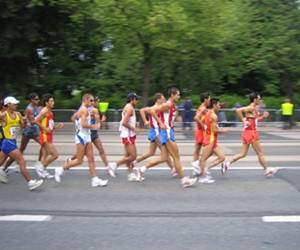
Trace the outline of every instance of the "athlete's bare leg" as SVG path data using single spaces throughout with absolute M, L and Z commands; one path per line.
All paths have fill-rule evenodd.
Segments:
M 231 160 L 228 162 L 231 164 L 234 162 L 238 161 L 240 159 L 244 158 L 247 154 L 249 150 L 250 144 L 243 144 L 242 148 L 240 152 L 240 153 L 237 154 L 233 156 Z
M 126 154 L 125 155 L 121 160 L 117 161 L 117 166 L 123 165 L 124 164 L 131 163 L 135 160 L 136 160 L 137 155 L 136 150 L 136 148 L 134 144 L 128 144 L 126 145 L 125 146 L 125 150 Z M 132 167 L 131 165 L 130 168 Z
M 57 150 L 53 144 L 51 143 L 44 143 L 43 146 L 43 150 L 45 150 L 45 157 L 43 157 L 42 162 L 41 160 L 43 166 L 46 168 L 47 166 L 58 158 L 58 154 Z
M 3 157 L 1 154 L 0 161 L 0 166 L 2 166 L 5 162 L 7 160 L 8 156 L 3 153 Z M 3 167 L 3 171 L 4 170 L 7 168 Z
M 72 161 L 72 159 L 66 162 L 63 167 L 65 171 L 71 168 L 82 164 L 83 163 L 83 159 L 86 151 L 86 145 L 80 144 L 76 144 L 76 156 Z
M 104 150 L 104 148 L 100 139 L 98 138 L 94 140 L 93 143 L 97 149 L 101 158 L 101 159 L 106 167 L 107 165 L 108 167 L 108 162 L 106 154 Z
M 200 175 L 202 176 L 206 176 L 206 163 L 209 157 L 212 155 L 213 151 L 213 145 L 214 147 L 213 143 L 211 143 L 207 145 L 202 148 L 202 152 L 199 164 L 200 164 Z
M 23 154 L 30 140 L 28 137 L 24 136 L 21 137 L 21 142 L 20 147 L 19 149 L 22 154 Z M 14 159 L 10 158 L 9 157 L 4 166 L 4 170 L 8 168 L 14 161 Z M 32 138 L 38 143 L 39 143 L 38 139 L 36 138 Z M 40 160 L 41 153 L 40 152 L 39 159 Z
M 171 170 L 174 168 L 174 165 L 172 160 L 169 154 L 168 153 L 167 149 L 160 144 L 158 145 L 161 152 L 161 156 L 162 156 L 162 152 L 163 154 L 163 158 Z M 163 152 L 161 151 L 164 151 L 164 154 Z M 165 159 L 166 157 L 166 161 Z
M 218 145 L 217 147 L 213 149 L 213 153 L 217 156 L 217 158 L 213 160 L 213 161 L 208 167 L 208 169 L 212 168 L 218 165 L 224 161 L 225 160 L 225 156 L 223 151 L 222 150 Z
M 168 151 L 172 157 L 174 162 L 174 166 L 180 178 L 184 177 L 184 172 L 183 168 L 181 164 L 179 153 L 178 147 L 176 143 L 177 142 L 170 141 L 170 140 L 165 144 Z
M 157 165 L 168 161 L 168 156 L 169 158 L 168 151 L 165 145 L 162 145 L 161 148 L 161 153 L 159 157 L 156 157 L 148 162 L 145 167 L 148 169 L 153 167 Z
M 21 152 L 17 149 L 16 149 L 9 153 L 9 157 L 10 157 L 16 161 L 17 161 L 18 164 L 20 168 L 21 173 L 26 180 L 26 181 L 30 181 L 32 179 L 26 167 L 26 163 Z M 2 151 L 1 154 L 4 154 Z M 1 156 L 0 158 L 2 158 Z
M 193 161 L 196 161 L 200 159 L 200 154 L 202 146 L 202 144 L 195 143 L 195 147 L 193 157 Z
M 85 151 L 86 157 L 87 155 L 89 170 L 92 177 L 96 177 L 97 175 L 96 171 L 96 167 L 94 157 L 93 148 L 92 143 L 87 143 L 86 146 Z
M 259 162 L 260 164 L 263 168 L 265 171 L 267 168 L 267 163 L 264 156 L 260 143 L 261 142 L 257 140 L 252 143 L 252 146 L 256 153 L 258 157 Z
M 158 144 L 157 139 L 155 142 L 151 142 L 149 148 L 147 152 L 146 152 L 141 156 L 136 159 L 136 161 L 137 163 L 142 161 L 154 155 L 156 151 Z

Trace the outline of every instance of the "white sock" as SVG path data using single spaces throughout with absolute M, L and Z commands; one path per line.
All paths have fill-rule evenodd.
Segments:
M 147 167 L 146 166 L 142 166 L 140 169 L 141 172 L 144 173 L 147 171 Z

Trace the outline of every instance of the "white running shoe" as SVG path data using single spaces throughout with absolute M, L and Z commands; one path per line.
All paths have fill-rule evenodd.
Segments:
M 91 186 L 94 187 L 100 187 L 98 186 L 102 187 L 106 186 L 108 184 L 108 180 L 104 180 L 100 178 L 97 176 L 95 178 L 94 176 L 91 180 Z
M 203 176 L 205 177 L 200 177 L 198 181 L 199 183 L 206 184 L 211 184 L 215 182 L 215 180 L 208 176 Z
M 45 169 L 43 172 L 45 180 L 46 179 L 53 179 L 54 177 L 54 175 L 52 175 Z
M 139 177 L 134 173 L 130 173 L 129 175 L 128 173 L 128 181 L 133 182 L 140 181 Z
M 116 177 L 115 170 L 116 172 L 117 167 L 117 163 L 115 162 L 110 162 L 108 165 L 107 171 L 110 176 L 114 178 Z
M 30 180 L 28 183 L 28 186 L 29 190 L 33 190 L 39 187 L 43 184 L 44 181 L 42 180 L 38 180 L 32 179 L 34 180 Z
M 199 160 L 198 160 L 191 162 L 191 164 L 193 168 L 193 175 L 195 176 L 199 176 L 200 175 L 200 171 Z
M 7 173 L 2 169 L 4 168 L 0 168 L 0 181 L 3 183 L 7 183 L 8 181 Z
M 229 161 L 225 161 L 221 163 L 221 171 L 222 175 L 225 175 L 229 168 L 230 164 L 230 162 Z
M 197 178 L 192 178 L 185 176 L 187 177 L 183 177 L 181 180 L 181 184 L 183 188 L 190 187 L 194 185 L 197 181 Z
M 267 177 L 271 177 L 275 175 L 278 171 L 278 168 L 274 167 L 268 167 L 265 171 L 265 176 Z
M 210 177 L 211 173 L 210 170 L 209 172 L 207 167 L 206 170 L 206 175 L 209 175 Z
M 55 176 L 55 181 L 59 183 L 61 182 L 61 176 L 63 175 L 64 171 L 63 167 L 57 167 L 59 168 L 55 168 L 55 174 L 54 178 Z
M 45 171 L 44 167 L 40 161 L 37 161 L 34 166 L 37 174 L 40 178 L 45 178 L 45 174 L 44 171 Z
M 143 167 L 138 167 L 137 170 L 137 177 L 141 183 L 142 182 L 146 179 L 145 178 L 144 175 L 147 169 L 145 166 L 141 166 Z

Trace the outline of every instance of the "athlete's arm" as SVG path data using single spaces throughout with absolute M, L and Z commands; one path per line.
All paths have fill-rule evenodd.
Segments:
M 16 114 L 19 118 L 20 120 L 20 124 L 21 128 L 24 128 L 26 125 L 26 119 L 22 116 L 20 112 L 16 112 Z
M 70 120 L 73 122 L 78 118 L 78 111 L 77 111 L 71 116 Z
M 104 114 L 100 113 L 101 122 L 105 122 L 107 120 L 107 116 Z
M 236 109 L 236 113 L 241 121 L 243 122 L 247 121 L 244 119 L 246 119 L 244 115 L 244 113 L 253 112 L 253 108 L 250 104 L 249 106 L 243 107 Z
M 2 127 L 6 126 L 7 125 L 7 121 L 6 117 L 5 112 L 1 112 L 0 115 L 0 120 Z
M 257 120 L 258 118 L 258 121 L 262 121 L 266 118 L 269 117 L 269 112 L 265 112 L 267 111 L 263 112 L 263 114 L 259 116 L 258 116 Z
M 54 129 L 59 129 L 63 128 L 64 124 L 65 123 L 60 122 L 59 123 L 55 123 L 53 130 Z
M 88 115 L 88 110 L 86 108 L 82 108 L 80 109 L 82 110 L 78 111 L 78 115 L 81 119 L 81 125 L 83 128 L 94 129 L 98 129 L 100 128 L 100 124 L 98 123 L 92 125 L 88 123 L 87 119 Z
M 204 128 L 204 125 L 202 117 L 205 110 L 204 108 L 199 108 L 198 111 L 197 110 L 195 117 L 194 115 L 194 120 L 200 124 L 201 128 Z
M 92 113 L 96 121 L 96 124 L 99 123 L 99 129 L 101 126 L 101 121 L 99 112 L 97 108 L 93 108 Z
M 30 123 L 35 123 L 35 120 L 34 115 L 32 109 L 28 108 L 26 109 L 24 114 L 27 119 Z
M 158 124 L 161 129 L 166 129 L 166 126 L 165 125 L 158 116 L 157 113 L 160 112 L 166 112 L 170 110 L 171 106 L 171 104 L 167 102 L 168 103 L 164 103 L 160 105 L 158 105 L 150 109 L 150 113 L 155 120 L 156 120 Z
M 149 126 L 149 120 L 147 120 L 146 115 L 146 113 L 150 114 L 150 109 L 149 107 L 145 107 L 141 109 L 140 110 L 140 114 L 142 119 L 145 126 Z

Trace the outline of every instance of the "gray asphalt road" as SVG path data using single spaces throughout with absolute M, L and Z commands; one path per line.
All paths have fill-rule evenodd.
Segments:
M 216 183 L 211 185 L 198 184 L 191 189 L 182 189 L 179 184 L 179 180 L 171 177 L 168 170 L 154 170 L 147 172 L 146 181 L 142 183 L 129 183 L 126 178 L 126 170 L 120 170 L 116 179 L 110 179 L 109 185 L 104 188 L 91 188 L 88 170 L 76 170 L 67 172 L 60 185 L 52 181 L 47 181 L 41 190 L 34 192 L 27 191 L 23 180 L 20 175 L 11 171 L 9 178 L 11 183 L 0 185 L 0 249 L 126 249 L 130 250 L 141 249 L 254 249 L 299 249 L 300 241 L 300 222 L 263 222 L 263 216 L 300 216 L 300 179 L 299 148 L 300 140 L 298 132 L 276 132 L 262 134 L 265 152 L 275 165 L 290 166 L 292 168 L 281 169 L 275 178 L 265 178 L 262 171 L 258 169 L 242 169 L 247 166 L 260 167 L 252 151 L 246 161 L 236 164 L 237 169 L 232 169 L 225 177 L 221 175 L 219 169 L 213 170 L 212 174 L 216 179 Z M 109 158 L 119 158 L 123 148 L 118 142 L 118 135 L 104 134 L 102 138 Z M 193 146 L 192 136 L 188 133 L 178 135 L 178 141 L 186 167 L 189 163 Z M 72 143 L 72 136 L 60 134 L 56 140 L 62 158 L 52 166 L 58 166 L 74 147 Z M 49 215 L 50 220 L 41 222 L 1 221 L 7 215 L 21 215 Z M 239 150 L 238 133 L 227 137 L 220 141 L 229 156 Z M 38 148 L 32 143 L 25 154 L 31 167 Z M 147 141 L 140 135 L 138 149 L 140 153 L 146 149 Z M 105 172 L 99 168 L 99 174 L 104 178 Z M 188 168 L 187 174 L 192 174 Z M 103 166 L 98 159 L 99 166 Z

